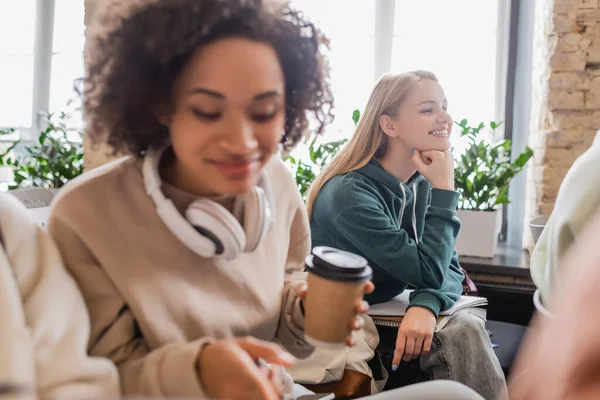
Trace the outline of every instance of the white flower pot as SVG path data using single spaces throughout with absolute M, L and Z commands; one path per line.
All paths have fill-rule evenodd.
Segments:
M 461 226 L 457 240 L 456 247 L 458 254 L 462 256 L 471 256 L 485 258 L 493 258 L 496 253 L 498 238 L 501 228 L 501 214 L 500 210 L 490 211 L 464 210 L 457 210 L 458 217 L 461 221 Z

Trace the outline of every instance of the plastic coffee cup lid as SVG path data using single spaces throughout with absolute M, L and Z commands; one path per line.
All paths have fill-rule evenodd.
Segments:
M 371 279 L 373 270 L 369 267 L 366 259 L 358 255 L 330 247 L 322 246 L 314 248 L 311 255 L 306 258 L 306 264 L 308 271 L 326 279 L 342 281 L 363 281 Z

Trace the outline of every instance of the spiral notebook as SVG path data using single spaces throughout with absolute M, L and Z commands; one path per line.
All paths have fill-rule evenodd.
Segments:
M 405 314 L 409 304 L 409 297 L 413 290 L 406 290 L 391 300 L 386 302 L 370 306 L 368 314 L 376 325 L 394 327 L 398 327 L 402 319 Z M 451 315 L 462 309 L 487 306 L 488 303 L 487 298 L 472 296 L 462 296 L 452 307 L 447 310 L 440 312 L 440 318 Z

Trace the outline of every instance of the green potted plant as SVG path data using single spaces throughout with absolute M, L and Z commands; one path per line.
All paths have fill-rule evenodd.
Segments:
M 83 151 L 81 143 L 68 140 L 68 122 L 69 116 L 65 113 L 61 113 L 57 116 L 50 115 L 46 121 L 46 127 L 39 135 L 36 142 L 24 147 L 25 154 L 15 154 L 14 149 L 19 142 L 15 142 L 6 150 L 0 154 L 0 167 L 8 167 L 12 172 L 12 179 L 11 189 L 27 187 L 43 187 L 53 190 L 57 190 L 69 181 L 83 172 Z
M 495 255 L 501 224 L 501 210 L 502 206 L 509 204 L 508 192 L 510 181 L 521 171 L 533 155 L 533 150 L 528 147 L 511 160 L 512 142 L 507 139 L 498 139 L 496 134 L 501 123 L 491 122 L 487 125 L 482 123 L 476 126 L 470 126 L 467 120 L 463 119 L 455 124 L 461 129 L 460 138 L 466 141 L 466 150 L 455 155 L 455 188 L 459 195 L 458 216 L 462 223 L 457 242 L 457 251 L 462 255 L 490 258 Z
M 304 143 L 308 158 L 290 156 L 284 157 L 284 161 L 287 163 L 295 177 L 298 188 L 303 198 L 305 198 L 308 189 L 320 171 L 333 157 L 339 150 L 347 140 L 345 139 L 330 142 L 320 143 L 316 137 Z

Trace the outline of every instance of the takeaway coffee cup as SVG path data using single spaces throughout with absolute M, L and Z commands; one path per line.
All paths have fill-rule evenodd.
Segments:
M 311 255 L 306 258 L 306 268 L 308 272 L 308 290 L 304 301 L 305 313 L 305 330 L 306 340 L 314 346 L 334 348 L 345 346 L 345 340 L 351 331 L 350 324 L 355 314 L 355 305 L 363 298 L 365 282 L 372 278 L 372 270 L 364 258 L 354 254 L 329 247 L 320 246 L 314 248 Z

